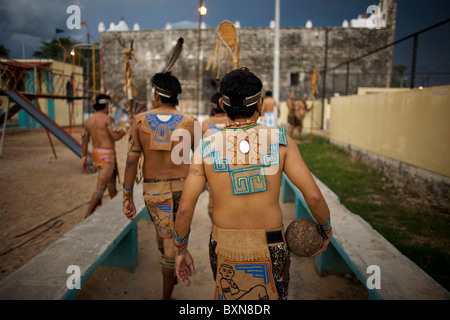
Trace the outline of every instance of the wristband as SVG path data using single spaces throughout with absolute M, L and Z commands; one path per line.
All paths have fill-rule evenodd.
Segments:
M 129 189 L 124 187 L 123 188 L 123 202 L 125 203 L 126 200 L 133 201 L 133 187 Z
M 322 235 L 325 239 L 329 239 L 328 234 L 332 232 L 331 222 L 331 218 L 330 216 L 324 225 L 321 225 L 319 224 Z
M 189 239 L 189 232 L 188 235 L 186 237 L 182 238 L 178 237 L 178 236 L 175 230 L 174 229 L 175 247 L 175 248 L 178 253 L 178 255 L 183 254 L 187 252 L 187 247 Z
M 331 224 L 330 221 L 331 217 L 330 216 L 324 225 L 320 225 L 324 230 L 329 229 L 331 228 Z

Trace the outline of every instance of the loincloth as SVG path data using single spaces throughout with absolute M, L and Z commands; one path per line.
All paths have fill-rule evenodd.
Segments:
M 277 121 L 277 117 L 275 113 L 275 112 L 266 112 L 265 115 L 265 125 L 271 127 L 275 127 L 277 126 L 276 119 Z
M 288 248 L 285 241 L 283 229 L 267 231 L 262 229 L 243 230 L 229 229 L 220 229 L 214 226 L 210 240 L 209 249 L 211 266 L 216 283 L 215 300 L 253 300 L 276 299 L 285 300 L 288 294 L 289 272 L 290 261 Z
M 144 179 L 144 187 L 143 185 L 144 193 L 144 200 L 149 213 L 156 227 L 159 236 L 163 238 L 172 238 L 174 233 L 173 231 L 176 214 L 181 197 L 181 194 L 185 179 Z
M 300 119 L 294 114 L 289 114 L 288 117 L 288 123 L 293 126 L 300 126 L 302 123 Z
M 94 167 L 99 168 L 103 168 L 104 166 L 115 165 L 116 162 L 115 151 L 114 149 L 98 148 L 93 148 L 92 155 L 92 156 Z

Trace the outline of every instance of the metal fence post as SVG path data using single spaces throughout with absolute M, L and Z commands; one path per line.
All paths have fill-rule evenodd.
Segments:
M 415 34 L 414 37 L 413 50 L 412 57 L 411 76 L 410 88 L 413 89 L 415 86 L 416 65 L 417 54 L 418 40 L 418 34 Z
M 328 50 L 328 32 L 331 30 L 327 28 L 326 27 L 325 38 L 325 51 L 324 64 L 323 79 L 322 98 L 322 110 L 321 125 L 321 129 L 323 129 L 323 118 L 324 110 L 326 95 L 326 82 L 327 70 Z
M 345 95 L 348 95 L 349 89 L 349 72 L 350 74 L 349 70 L 350 72 L 349 68 L 350 64 L 348 61 L 346 65 L 347 67 L 346 82 L 346 90 Z

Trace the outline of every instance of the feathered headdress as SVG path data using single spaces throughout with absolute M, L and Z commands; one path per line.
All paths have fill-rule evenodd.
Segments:
M 181 36 L 177 42 L 173 49 L 169 59 L 165 67 L 162 72 L 163 74 L 169 72 L 172 67 L 173 67 L 180 56 L 182 51 L 184 40 Z M 168 91 L 153 84 L 151 95 L 151 100 L 154 100 L 154 95 L 155 91 L 159 93 L 161 96 L 169 98 L 171 97 L 172 93 Z
M 172 51 L 172 54 L 167 64 L 167 65 L 163 71 L 163 73 L 170 71 L 170 70 L 174 65 L 180 56 L 183 48 L 184 39 L 181 37 L 180 37 L 177 42 Z

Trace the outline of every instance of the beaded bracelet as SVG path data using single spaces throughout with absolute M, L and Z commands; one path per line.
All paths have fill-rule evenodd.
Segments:
M 180 238 L 177 234 L 175 230 L 174 229 L 175 247 L 175 248 L 179 255 L 182 254 L 186 253 L 189 239 L 189 232 L 188 235 L 186 237 L 182 238 Z

